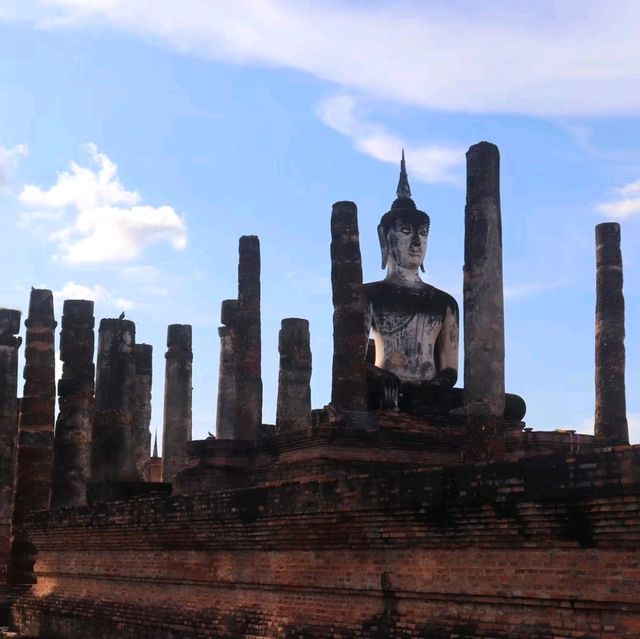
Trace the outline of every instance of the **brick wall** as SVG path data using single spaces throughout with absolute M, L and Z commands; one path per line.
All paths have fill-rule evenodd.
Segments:
M 465 465 L 435 470 L 357 472 L 350 476 L 287 482 L 250 489 L 115 502 L 33 515 L 23 527 L 39 551 L 36 567 L 39 583 L 13 607 L 19 629 L 31 636 L 103 639 L 202 637 L 371 638 L 466 637 L 481 638 L 640 637 L 640 447 L 621 447 L 569 457 L 553 455 L 510 463 Z

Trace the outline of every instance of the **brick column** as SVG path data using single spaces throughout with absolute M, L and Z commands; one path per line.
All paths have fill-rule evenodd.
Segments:
M 603 223 L 596 226 L 596 303 L 595 392 L 596 396 L 595 413 L 595 435 L 612 445 L 629 443 L 628 427 L 626 413 L 625 380 L 625 351 L 624 340 L 625 334 L 622 260 L 620 246 L 620 225 L 616 223 Z
M 173 482 L 176 475 L 186 467 L 186 457 L 185 446 L 192 438 L 192 331 L 190 325 L 173 324 L 168 327 L 165 378 L 163 444 L 162 478 L 163 482 Z
M 20 411 L 15 507 L 16 517 L 35 510 L 47 510 L 50 506 L 53 470 L 53 445 L 56 397 L 54 332 L 56 325 L 54 318 L 52 291 L 44 289 L 31 289 L 28 318 L 25 323 L 26 329 L 24 378 L 25 382 Z
M 312 367 L 312 359 L 310 345 L 309 323 L 306 319 L 288 318 L 282 320 L 281 329 L 279 333 L 279 347 L 280 359 L 276 425 L 279 434 L 307 428 L 311 425 L 311 396 L 310 383 Z
M 152 346 L 147 344 L 135 344 L 134 349 L 135 375 L 135 396 L 133 442 L 134 463 L 136 468 L 136 473 L 139 479 L 145 481 L 150 481 L 150 473 L 151 435 L 149 430 L 151 419 L 152 364 Z
M 135 416 L 135 363 L 134 359 L 135 327 L 133 321 L 116 319 L 102 319 L 99 327 L 94 428 L 92 446 L 92 466 L 91 477 L 92 481 L 109 481 L 135 480 L 137 476 L 135 468 L 133 452 L 133 427 Z
M 258 236 L 241 236 L 239 244 L 238 293 L 236 358 L 236 373 L 235 378 L 236 396 L 242 400 L 235 403 L 235 438 L 250 441 L 255 441 L 262 423 L 261 337 L 260 296 L 260 246 Z
M 364 330 L 364 299 L 362 277 L 362 270 L 356 204 L 347 201 L 334 203 L 331 220 L 331 270 L 334 312 L 333 317 L 334 343 L 332 377 L 332 404 L 338 407 L 355 411 L 365 411 L 367 407 L 366 363 L 365 358 L 368 339 Z
M 52 504 L 54 508 L 86 504 L 86 488 L 91 473 L 91 446 L 94 411 L 95 368 L 93 359 L 95 342 L 94 331 L 94 302 L 84 300 L 66 300 L 63 307 L 62 326 L 60 337 L 60 357 L 63 363 L 62 376 L 58 383 L 59 409 L 54 442 L 54 478 Z
M 499 177 L 499 152 L 496 146 L 487 142 L 482 142 L 471 147 L 467 153 L 467 199 L 465 213 L 464 315 L 464 345 L 465 349 L 464 382 L 465 412 L 470 415 L 503 417 L 505 403 L 503 279 L 502 272 L 502 238 Z
M 21 311 L 1 308 L 0 313 L 0 547 L 5 548 L 10 535 L 13 506 L 18 427 L 17 416 L 18 351 L 22 338 L 15 336 L 19 333 Z
M 220 338 L 220 354 L 216 424 L 217 439 L 234 439 L 234 431 L 236 404 L 236 384 L 235 380 L 236 368 L 237 334 L 237 329 L 236 325 L 238 305 L 238 300 L 223 300 L 221 310 L 221 321 L 223 325 L 218 330 Z
M 51 500 L 53 471 L 53 446 L 56 392 L 54 332 L 56 325 L 54 318 L 52 291 L 44 289 L 31 289 L 28 318 L 25 323 L 26 329 L 24 378 L 25 382 L 20 406 L 16 478 L 14 501 L 14 535 L 8 572 L 8 582 L 14 584 L 36 583 L 33 568 L 37 551 L 29 539 L 24 536 L 19 527 L 24 516 L 34 511 L 49 509 Z

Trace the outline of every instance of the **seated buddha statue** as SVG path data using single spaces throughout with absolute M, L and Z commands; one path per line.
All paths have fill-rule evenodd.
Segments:
M 423 281 L 419 274 L 423 271 L 430 225 L 430 218 L 425 212 L 418 210 L 411 196 L 403 152 L 397 196 L 390 210 L 382 216 L 378 229 L 383 269 L 387 270 L 384 280 L 364 284 L 365 302 L 365 328 L 367 335 L 371 334 L 375 347 L 375 359 L 369 357 L 368 382 L 370 408 L 396 409 L 418 415 L 444 414 L 463 405 L 463 389 L 453 388 L 458 375 L 459 312 L 456 300 L 449 294 Z M 526 408 L 522 399 L 513 395 L 506 395 L 505 419 L 522 419 Z

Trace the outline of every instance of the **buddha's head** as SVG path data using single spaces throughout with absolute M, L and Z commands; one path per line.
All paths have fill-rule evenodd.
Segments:
M 404 268 L 415 269 L 420 268 L 424 271 L 423 263 L 426 252 L 430 221 L 429 217 L 425 212 L 418 210 L 412 199 L 405 167 L 404 152 L 403 150 L 400 177 L 397 190 L 398 197 L 393 203 L 390 211 L 383 215 L 378 226 L 378 235 L 380 243 L 383 269 L 387 268 L 391 259 L 397 265 Z

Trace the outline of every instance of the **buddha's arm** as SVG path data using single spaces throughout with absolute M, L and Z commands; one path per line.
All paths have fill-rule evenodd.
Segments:
M 454 301 L 447 307 L 443 324 L 435 344 L 435 355 L 437 371 L 437 378 L 440 383 L 447 384 L 452 386 L 457 382 L 458 368 L 458 343 L 459 333 L 457 304 Z

